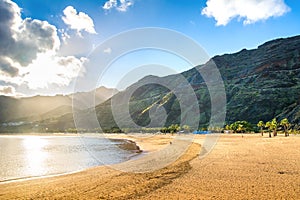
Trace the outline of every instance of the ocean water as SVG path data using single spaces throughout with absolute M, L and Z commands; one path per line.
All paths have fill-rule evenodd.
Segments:
M 118 145 L 123 142 L 121 140 L 113 141 L 105 138 L 93 136 L 87 136 L 83 137 L 79 136 L 43 136 L 21 135 L 13 135 L 9 136 L 0 136 L 0 182 L 2 182 L 27 178 L 68 173 L 81 170 L 95 166 L 104 165 L 108 165 L 122 162 L 127 160 L 132 156 L 132 152 L 118 148 Z

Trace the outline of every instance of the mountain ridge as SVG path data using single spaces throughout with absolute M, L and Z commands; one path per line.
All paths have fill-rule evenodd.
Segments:
M 211 58 L 218 68 L 222 76 L 225 85 L 227 101 L 227 110 L 226 123 L 231 123 L 237 120 L 247 120 L 254 124 L 261 120 L 267 121 L 274 117 L 283 118 L 283 112 L 289 107 L 293 105 L 293 112 L 287 116 L 292 123 L 299 124 L 300 81 L 300 36 L 285 38 L 281 38 L 266 42 L 255 49 L 247 50 L 244 49 L 236 53 L 230 54 L 218 55 Z M 201 115 L 200 126 L 204 126 L 208 125 L 210 115 L 209 111 L 210 105 L 208 92 L 201 74 L 197 71 L 203 66 L 203 64 L 179 74 L 185 77 L 193 88 L 198 98 L 200 110 L 202 110 Z M 169 108 L 166 108 L 169 119 L 167 125 L 180 122 L 176 116 L 180 116 L 179 107 L 170 108 L 179 102 L 171 98 Z M 151 86 L 140 89 L 144 94 L 133 93 L 134 99 L 146 99 L 152 94 L 157 97 L 161 94 L 162 88 L 158 87 L 156 91 L 151 89 Z M 155 81 L 151 80 L 149 82 L 164 83 L 170 81 L 176 82 L 176 75 L 172 75 L 161 78 L 150 76 L 138 81 L 141 82 L 147 82 L 145 79 L 155 79 Z M 131 117 L 137 122 L 145 121 L 149 122 L 149 117 L 142 117 L 144 108 L 139 111 L 133 110 Z M 148 107 L 159 100 L 155 97 Z M 138 102 L 133 108 L 139 107 Z M 165 96 L 169 91 L 165 90 Z M 102 112 L 99 108 L 98 113 Z
M 237 53 L 213 56 L 207 64 L 197 66 L 182 73 L 163 77 L 151 76 L 144 77 L 130 86 L 125 90 L 118 93 L 102 103 L 95 106 L 95 112 L 102 129 L 109 129 L 113 127 L 117 127 L 121 124 L 125 127 L 131 125 L 131 119 L 137 124 L 141 126 L 152 126 L 151 117 L 151 109 L 158 107 L 163 108 L 164 111 L 159 110 L 159 114 L 154 121 L 160 122 L 165 120 L 165 126 L 172 124 L 180 124 L 182 118 L 193 123 L 199 121 L 198 127 L 192 127 L 195 129 L 208 126 L 211 116 L 211 101 L 206 83 L 198 70 L 210 64 L 214 63 L 218 68 L 223 80 L 226 93 L 227 104 L 226 107 L 226 123 L 231 123 L 238 120 L 245 120 L 255 124 L 260 120 L 267 121 L 275 117 L 279 119 L 286 117 L 294 124 L 300 125 L 300 35 L 292 37 L 276 39 L 271 41 L 266 42 L 254 49 L 247 50 L 243 49 Z M 175 90 L 184 92 L 187 87 L 192 87 L 197 100 L 200 111 L 199 119 L 190 118 L 189 112 L 192 112 L 194 108 L 188 104 L 185 112 L 181 111 L 178 99 L 174 93 Z M 70 113 L 57 118 L 53 121 L 44 121 L 39 124 L 44 127 L 49 126 L 64 129 L 69 127 L 74 128 L 73 116 Z M 120 107 L 125 106 L 129 107 L 130 118 L 119 108 L 117 123 L 113 115 L 111 105 L 113 99 Z M 94 123 L 90 123 L 86 120 L 82 127 L 76 127 L 79 128 L 91 129 L 97 128 L 98 122 Z M 78 120 L 88 119 L 88 109 L 81 113 Z M 122 99 L 126 96 L 130 95 L 130 99 L 129 104 L 122 103 Z M 168 89 L 162 85 L 170 85 L 172 89 Z M 181 81 L 182 77 L 186 78 L 186 82 Z M 191 94 L 185 94 L 188 98 Z M 164 114 L 166 118 L 161 118 Z
M 95 102 L 98 104 L 103 102 L 112 96 L 112 95 L 118 91 L 116 89 L 108 88 L 101 86 L 94 91 L 84 92 L 79 92 L 72 94 L 65 95 L 59 94 L 52 96 L 43 96 L 39 95 L 27 97 L 15 97 L 0 95 L 0 109 L 2 113 L 0 117 L 0 122 L 27 121 L 33 121 L 44 120 L 48 118 L 55 117 L 68 113 L 72 113 L 72 98 L 74 95 L 79 96 L 82 101 L 86 102 L 87 96 L 94 95 L 95 93 Z M 84 107 L 81 109 L 85 109 L 88 107 Z

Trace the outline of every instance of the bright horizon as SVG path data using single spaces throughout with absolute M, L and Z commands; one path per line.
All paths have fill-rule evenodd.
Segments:
M 208 57 L 237 52 L 243 49 L 253 49 L 267 41 L 279 38 L 291 37 L 300 34 L 300 26 L 299 22 L 300 14 L 299 4 L 291 0 L 262 0 L 259 4 L 255 1 L 239 0 L 193 0 L 189 1 L 145 0 L 109 0 L 82 2 L 78 0 L 44 1 L 0 0 L 0 21 L 2 28 L 0 32 L 0 95 L 17 96 L 68 94 L 74 92 L 74 85 L 76 78 L 92 72 L 96 69 L 88 68 L 89 56 L 98 45 L 106 41 L 113 36 L 134 29 L 148 27 L 154 27 L 173 30 L 190 38 L 200 45 L 207 53 Z M 146 49 L 142 49 L 117 58 L 103 74 L 96 87 L 102 86 L 122 90 L 144 76 L 150 74 L 161 76 L 184 71 L 194 67 L 182 58 L 168 52 Z M 122 77 L 139 66 L 149 66 L 149 70 L 140 71 L 135 77 L 125 82 L 122 86 L 118 85 Z M 108 47 L 102 52 L 109 56 L 114 50 Z M 157 70 L 159 65 L 167 67 L 171 70 Z M 84 88 L 76 88 L 82 90 L 90 90 Z

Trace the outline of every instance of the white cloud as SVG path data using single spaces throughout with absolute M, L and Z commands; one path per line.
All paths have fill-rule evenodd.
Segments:
M 19 6 L 10 0 L 0 0 L 0 20 L 1 24 L 0 35 L 0 81 L 2 86 L 2 92 L 10 92 L 15 93 L 14 86 L 32 89 L 41 88 L 47 88 L 55 86 L 67 86 L 75 79 L 80 69 L 87 60 L 84 58 L 77 58 L 73 56 L 59 56 L 58 53 L 61 46 L 56 27 L 50 24 L 46 21 L 28 18 L 22 19 Z M 16 94 L 20 94 L 18 90 Z
M 117 7 L 117 0 L 109 0 L 106 2 L 105 3 L 103 6 L 103 9 L 108 10 L 112 9 L 113 8 Z
M 60 29 L 58 30 L 61 36 L 62 41 L 65 43 L 67 43 L 67 40 L 71 38 L 71 36 L 67 33 L 65 29 Z
M 60 41 L 57 35 L 56 27 L 52 25 L 45 21 L 43 21 L 27 18 L 23 20 L 20 13 L 20 8 L 13 2 L 9 0 L 0 1 L 0 20 L 1 24 L 0 35 L 1 38 L 0 43 L 0 70 L 10 76 L 15 76 L 18 74 L 18 70 L 17 66 L 26 66 L 32 62 L 36 57 L 38 53 L 42 53 L 48 51 L 56 51 L 60 45 Z
M 29 89 L 34 89 L 47 88 L 51 85 L 55 85 L 60 87 L 69 85 L 70 81 L 74 79 L 78 76 L 83 75 L 79 73 L 87 59 L 85 58 L 78 59 L 73 56 L 61 57 L 55 55 L 47 54 L 40 54 L 34 62 L 27 67 L 22 69 L 21 73 L 23 74 L 23 80 L 27 85 Z
M 249 24 L 257 22 L 257 21 L 266 20 L 271 17 L 276 17 L 281 16 L 288 12 L 291 9 L 285 4 L 284 0 L 207 0 L 206 7 L 202 10 L 201 14 L 209 17 L 213 17 L 217 21 L 216 25 L 218 26 L 222 25 L 226 25 L 233 19 L 237 17 L 239 20 L 242 19 L 244 24 Z
M 128 8 L 132 6 L 133 4 L 133 0 L 108 0 L 108 2 L 107 0 L 103 6 L 103 9 L 106 10 L 110 10 L 114 8 L 118 10 L 118 11 L 125 12 L 129 9 Z
M 94 28 L 94 23 L 92 19 L 86 14 L 82 12 L 77 12 L 77 11 L 74 7 L 70 6 L 67 6 L 63 11 L 64 15 L 62 18 L 62 19 L 66 25 L 68 25 L 71 29 L 76 30 L 79 35 L 81 35 L 81 31 L 85 31 L 92 34 L 96 34 L 96 32 Z
M 120 0 L 120 4 L 118 8 L 117 6 L 117 10 L 124 12 L 127 11 L 128 8 L 133 5 L 133 1 L 129 0 Z

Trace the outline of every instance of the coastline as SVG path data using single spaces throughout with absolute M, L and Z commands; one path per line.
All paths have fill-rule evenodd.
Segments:
M 161 169 L 144 173 L 135 173 L 120 171 L 108 166 L 95 167 L 76 173 L 54 177 L 10 183 L 2 184 L 0 188 L 0 198 L 7 199 L 17 198 L 30 199 L 50 199 L 77 199 L 81 198 L 88 199 L 206 199 L 295 199 L 300 195 L 300 153 L 297 149 L 300 144 L 300 136 L 291 136 L 287 138 L 280 136 L 274 138 L 262 137 L 258 135 L 222 135 L 211 153 L 203 159 L 197 159 L 201 144 L 206 136 L 197 135 L 194 142 L 180 158 L 173 163 Z M 168 144 L 167 139 L 173 139 L 169 136 L 158 135 L 147 139 L 136 138 L 137 145 L 149 147 L 153 144 L 152 148 L 146 148 L 148 151 Z M 134 139 L 134 135 L 127 138 Z M 139 143 L 140 139 L 145 143 Z
M 127 160 L 129 160 L 134 159 L 138 157 L 143 156 L 144 151 L 140 149 L 140 148 L 136 143 L 136 142 L 127 138 L 124 134 L 120 135 L 116 134 L 111 136 L 110 138 L 110 133 L 105 136 L 96 134 L 86 134 L 82 135 L 78 134 L 72 134 L 52 133 L 42 134 L 38 133 L 24 134 L 20 133 L 16 133 L 14 134 L 0 134 L 0 137 L 18 138 L 29 137 L 40 137 L 44 138 L 61 137 L 81 137 L 79 136 L 88 137 L 92 137 L 98 138 L 98 137 L 102 138 L 102 137 L 117 143 L 118 148 L 122 149 L 126 151 L 130 152 L 127 158 Z M 71 171 L 53 173 L 49 174 L 42 175 L 38 175 L 19 177 L 14 177 L 9 179 L 1 180 L 0 181 L 0 185 L 8 183 L 18 182 L 31 180 L 42 179 L 46 178 L 55 177 L 71 174 L 73 174 L 87 170 L 92 168 L 104 166 L 102 165 L 98 165 L 96 166 L 92 166 L 85 168 L 80 169 Z
M 100 166 L 89 168 L 85 170 L 77 172 L 47 177 L 34 178 L 25 180 L 19 180 L 10 182 L 6 182 L 1 184 L 0 193 L 0 197 L 6 197 L 7 195 L 11 198 L 22 198 L 27 195 L 27 192 L 37 189 L 40 189 L 54 182 L 54 185 L 63 183 L 66 184 L 74 184 L 74 180 L 80 180 L 78 184 L 83 184 L 87 183 L 87 180 L 100 181 L 97 178 L 101 177 L 101 183 L 102 182 L 107 179 L 102 180 L 108 176 L 109 180 L 113 177 L 123 176 L 127 177 L 121 180 L 127 181 L 134 177 L 152 177 L 160 182 L 160 184 L 164 185 L 166 181 L 169 183 L 169 179 L 170 177 L 172 179 L 177 178 L 178 174 L 187 173 L 187 162 L 195 157 L 200 148 L 199 144 L 195 144 L 194 148 L 194 153 L 190 154 L 186 152 L 181 158 L 170 166 L 163 169 L 148 173 L 133 173 L 120 171 L 110 166 Z M 169 141 L 174 139 L 168 135 L 161 135 L 148 138 L 139 138 L 133 135 L 123 135 L 121 136 L 117 134 L 115 135 L 110 135 L 109 139 L 110 138 L 115 139 L 113 138 L 132 140 L 138 145 L 152 148 L 145 148 L 145 152 L 150 153 L 154 151 L 159 149 L 158 147 L 162 148 L 167 145 L 169 145 Z M 161 173 L 170 173 L 171 175 L 168 179 L 168 180 L 160 180 Z M 150 183 L 146 183 L 148 189 L 151 188 L 156 188 L 157 186 L 151 181 Z M 14 192 L 16 188 L 21 189 L 17 194 Z M 39 185 L 42 186 L 34 189 L 31 187 Z M 182 167 L 186 170 L 181 171 Z M 36 196 L 33 198 L 42 198 Z M 50 191 L 45 189 L 44 192 Z M 127 176 L 132 177 L 128 179 Z M 91 186 L 90 182 L 87 184 Z M 173 175 L 177 175 L 174 178 Z M 49 187 L 53 188 L 53 185 Z M 75 190 L 78 190 L 77 186 Z M 72 196 L 73 199 L 76 196 Z M 147 142 L 151 141 L 150 144 Z M 120 180 L 115 180 L 118 182 Z
M 127 157 L 128 161 L 139 158 L 143 156 L 148 153 L 150 153 L 157 149 L 158 147 L 150 149 L 149 148 L 143 149 L 140 148 L 140 145 L 144 147 L 143 142 L 143 141 L 138 139 L 140 138 L 133 135 L 119 134 L 91 134 L 88 133 L 83 135 L 70 133 L 71 134 L 57 133 L 45 133 L 47 134 L 41 133 L 43 134 L 37 133 L 25 134 L 19 133 L 15 133 L 13 134 L 0 134 L 0 137 L 25 137 L 29 136 L 44 137 L 48 138 L 49 137 L 78 137 L 82 136 L 93 137 L 97 138 L 98 137 L 109 139 L 109 140 L 114 141 L 120 142 L 121 143 L 116 145 L 121 149 L 131 152 L 131 154 Z M 8 183 L 20 182 L 25 181 L 41 179 L 75 174 L 87 170 L 99 167 L 102 167 L 106 165 L 97 165 L 99 166 L 94 166 L 73 171 L 67 172 L 48 174 L 37 176 L 19 177 L 10 179 L 2 180 L 0 181 L 0 185 L 2 185 Z M 136 143 L 138 142 L 139 144 Z

